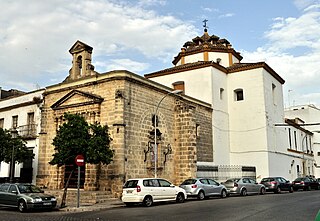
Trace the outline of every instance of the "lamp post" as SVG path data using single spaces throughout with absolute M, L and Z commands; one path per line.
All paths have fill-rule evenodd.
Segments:
M 12 147 L 11 159 L 10 172 L 10 183 L 13 183 L 14 175 L 14 163 L 15 165 L 14 157 L 14 153 L 15 147 L 13 142 Z M 10 132 L 11 132 L 11 135 L 14 140 L 17 136 L 18 132 L 16 129 L 17 128 L 12 128 Z
M 154 140 L 154 156 L 155 166 L 154 170 L 155 174 L 155 178 L 157 178 L 157 154 L 158 151 L 157 146 L 157 116 L 158 110 L 162 101 L 169 95 L 172 94 L 180 94 L 184 91 L 180 90 L 176 90 L 172 91 L 163 96 L 161 100 L 159 101 L 157 106 L 156 109 L 154 117 L 154 133 L 155 131 Z

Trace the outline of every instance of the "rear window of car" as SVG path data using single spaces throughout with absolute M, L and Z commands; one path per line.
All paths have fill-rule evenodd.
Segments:
M 303 178 L 296 178 L 295 181 L 303 181 L 305 179 Z
M 186 185 L 195 184 L 196 183 L 196 179 L 188 179 L 184 181 L 181 185 Z
M 9 184 L 2 184 L 0 187 L 0 191 L 5 192 L 8 190 Z
M 241 179 L 229 179 L 224 183 L 232 183 L 237 182 Z
M 123 188 L 136 188 L 138 183 L 138 180 L 131 180 L 127 181 L 124 185 Z
M 274 181 L 274 178 L 264 178 L 260 181 L 263 182 L 269 182 Z

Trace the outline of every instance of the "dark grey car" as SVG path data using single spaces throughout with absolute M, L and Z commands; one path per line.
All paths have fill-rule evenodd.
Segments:
M 30 184 L 17 183 L 15 184 L 5 183 L 0 185 L 0 206 L 7 207 L 17 207 L 20 212 L 24 212 L 30 209 L 52 209 L 56 207 L 57 202 L 55 197 L 50 195 L 44 194 L 42 190 L 38 187 L 34 185 Z
M 259 184 L 254 180 L 250 178 L 232 178 L 234 179 L 229 179 L 225 182 L 221 183 L 224 184 L 228 191 L 228 194 L 237 194 L 243 196 L 245 196 L 249 194 L 261 194 L 261 195 L 265 194 L 266 190 L 265 186 L 261 184 Z
M 266 187 L 266 191 L 271 191 L 275 193 L 281 193 L 283 190 L 288 191 L 291 193 L 293 192 L 293 186 L 291 182 L 282 177 L 265 177 L 267 178 L 263 178 L 260 183 L 264 185 Z

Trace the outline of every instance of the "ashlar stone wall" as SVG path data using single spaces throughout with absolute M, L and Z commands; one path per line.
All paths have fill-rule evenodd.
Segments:
M 157 176 L 169 179 L 173 183 L 178 184 L 185 179 L 196 175 L 196 165 L 198 158 L 204 161 L 213 161 L 211 120 L 212 109 L 208 104 L 183 96 L 168 95 L 159 105 L 157 115 L 157 149 L 158 156 L 155 162 L 154 137 L 155 131 L 154 122 L 155 112 L 160 100 L 169 93 L 170 89 L 126 71 L 115 71 L 78 80 L 66 82 L 48 88 L 44 96 L 44 104 L 42 112 L 42 132 L 40 136 L 39 170 L 36 184 L 45 186 L 51 189 L 61 189 L 64 185 L 64 167 L 59 168 L 48 164 L 54 152 L 52 141 L 56 134 L 57 128 L 64 122 L 62 117 L 65 112 L 75 113 L 83 115 L 89 123 L 97 121 L 103 125 L 108 124 L 110 134 L 113 140 L 111 146 L 114 152 L 114 158 L 112 163 L 108 165 L 86 165 L 84 190 L 110 190 L 116 198 L 121 195 L 123 183 L 130 178 L 153 177 L 155 172 L 155 163 L 157 167 Z M 201 130 L 197 130 L 200 124 Z

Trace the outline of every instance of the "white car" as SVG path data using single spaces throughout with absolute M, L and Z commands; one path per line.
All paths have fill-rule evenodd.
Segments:
M 133 204 L 137 203 L 141 203 L 147 207 L 151 206 L 155 202 L 171 201 L 175 201 L 179 203 L 183 203 L 187 197 L 186 191 L 179 187 L 174 185 L 168 181 L 164 179 L 160 178 L 142 178 L 144 179 L 138 178 L 140 179 L 130 179 L 125 183 L 123 187 L 122 200 L 127 206 L 131 206 Z

